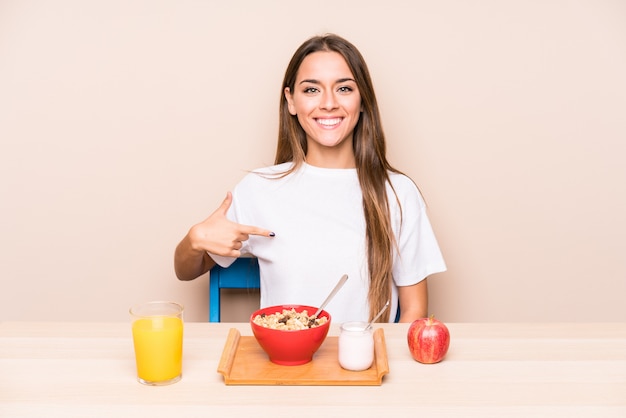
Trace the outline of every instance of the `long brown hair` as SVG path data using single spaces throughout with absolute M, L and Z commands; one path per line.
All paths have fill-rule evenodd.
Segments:
M 378 312 L 391 297 L 392 269 L 393 251 L 396 244 L 391 224 L 386 184 L 391 184 L 389 180 L 389 172 L 400 172 L 389 165 L 386 156 L 386 144 L 377 102 L 368 68 L 364 59 L 356 47 L 346 40 L 334 34 L 311 37 L 297 49 L 287 67 L 282 86 L 280 99 L 278 143 L 276 152 L 275 163 L 294 162 L 290 172 L 297 170 L 305 160 L 307 149 L 306 135 L 299 123 L 297 117 L 290 114 L 284 92 L 286 87 L 294 91 L 297 74 L 301 64 L 305 57 L 312 53 L 320 51 L 331 51 L 341 54 L 352 72 L 360 94 L 362 103 L 362 112 L 354 130 L 353 143 L 357 172 L 363 196 L 363 207 L 366 224 L 366 240 L 370 286 L 368 296 L 370 319 Z M 389 309 L 378 321 L 385 322 L 389 321 Z

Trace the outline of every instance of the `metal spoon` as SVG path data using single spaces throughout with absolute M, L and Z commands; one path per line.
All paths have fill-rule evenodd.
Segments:
M 348 274 L 344 274 L 340 279 L 338 283 L 325 300 L 320 306 L 313 316 L 310 317 L 308 324 L 310 328 L 315 322 L 315 320 L 324 308 L 340 289 L 344 285 L 348 278 Z
M 365 330 L 367 330 L 372 327 L 373 323 L 383 314 L 388 307 L 390 303 L 389 299 L 379 312 L 365 328 Z

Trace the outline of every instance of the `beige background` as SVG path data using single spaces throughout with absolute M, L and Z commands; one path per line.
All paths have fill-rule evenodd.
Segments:
M 283 71 L 294 49 L 310 35 L 331 31 L 347 37 L 359 47 L 369 63 L 382 110 L 392 163 L 415 179 L 423 191 L 450 270 L 431 279 L 431 311 L 446 321 L 625 321 L 626 265 L 624 254 L 626 198 L 626 2 L 605 0 L 478 1 L 319 1 L 314 4 L 290 1 L 0 0 L 0 281 L 0 320 L 126 320 L 129 305 L 149 299 L 172 299 L 186 304 L 187 320 L 202 321 L 207 319 L 208 277 L 185 283 L 175 280 L 172 263 L 174 247 L 190 226 L 208 216 L 247 169 L 273 163 L 278 99 Z M 225 320 L 242 320 L 257 295 L 233 296 Z

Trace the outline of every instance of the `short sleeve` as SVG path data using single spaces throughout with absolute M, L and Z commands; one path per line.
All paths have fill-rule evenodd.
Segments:
M 392 221 L 399 251 L 395 253 L 393 271 L 394 280 L 397 286 L 407 286 L 416 284 L 432 274 L 445 271 L 446 267 L 443 257 L 427 213 L 427 208 L 419 190 L 412 180 L 402 175 L 395 175 L 393 184 L 398 197 L 400 207 L 393 197 L 393 191 L 390 192 L 390 205 L 392 212 Z

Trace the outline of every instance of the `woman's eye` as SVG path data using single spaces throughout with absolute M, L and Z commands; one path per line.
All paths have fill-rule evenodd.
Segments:
M 304 93 L 308 94 L 315 93 L 319 91 L 317 88 L 313 87 L 308 87 L 304 89 Z
M 343 86 L 339 88 L 338 91 L 342 93 L 348 93 L 353 91 L 354 90 L 350 87 L 346 86 Z

